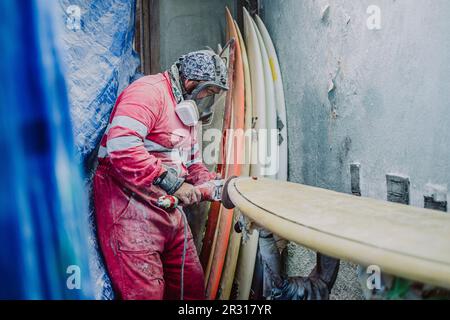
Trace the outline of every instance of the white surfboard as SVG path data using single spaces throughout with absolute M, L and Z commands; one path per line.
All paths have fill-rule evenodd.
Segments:
M 266 115 L 266 96 L 265 91 L 264 68 L 261 56 L 261 50 L 253 21 L 249 13 L 244 8 L 244 37 L 247 47 L 247 53 L 249 62 L 251 82 L 252 84 L 253 118 L 254 123 L 253 126 L 257 131 L 266 129 L 267 124 Z M 256 134 L 252 144 L 252 157 L 251 176 L 262 176 L 262 169 L 258 160 L 258 153 L 266 152 L 265 145 L 258 145 L 257 135 Z
M 262 36 L 254 20 L 252 19 L 253 26 L 258 40 L 260 51 L 263 68 L 264 80 L 264 89 L 266 102 L 265 106 L 266 118 L 266 124 L 265 128 L 268 131 L 259 132 L 259 139 L 267 139 L 267 149 L 266 154 L 263 154 L 261 150 L 259 150 L 259 159 L 263 162 L 262 166 L 263 168 L 262 175 L 266 177 L 275 178 L 278 172 L 278 160 L 279 156 L 277 146 L 278 141 L 277 132 L 277 115 L 275 101 L 275 91 L 271 68 L 269 60 Z
M 249 62 L 247 51 L 245 43 L 239 27 L 235 20 L 235 26 L 238 33 L 239 41 L 241 45 L 242 56 L 243 60 L 244 71 L 245 87 L 245 131 L 247 135 L 253 127 L 253 110 L 252 91 L 252 87 Z M 251 147 L 252 139 L 246 136 L 245 145 L 245 163 L 242 172 L 244 176 L 250 176 L 251 164 Z
M 279 153 L 280 151 L 279 160 L 279 168 L 276 180 L 287 181 L 288 175 L 288 148 L 287 125 L 287 120 L 285 98 L 284 90 L 279 61 L 273 42 L 268 31 L 260 17 L 256 15 L 255 20 L 264 42 L 267 52 L 271 69 L 275 92 L 275 103 L 277 114 L 277 125 L 280 134 Z

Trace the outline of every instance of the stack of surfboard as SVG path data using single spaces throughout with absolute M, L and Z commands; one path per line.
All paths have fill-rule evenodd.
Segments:
M 288 167 L 286 115 L 285 101 L 279 63 L 273 43 L 263 22 L 257 15 L 254 20 L 244 7 L 244 36 L 227 8 L 226 10 L 227 26 L 227 40 L 235 39 L 234 49 L 230 61 L 234 61 L 231 89 L 228 93 L 227 106 L 233 120 L 223 126 L 224 133 L 231 128 L 225 139 L 225 164 L 224 177 L 236 176 L 250 176 L 267 177 L 286 181 Z M 256 230 L 251 234 L 243 236 L 233 228 L 241 217 L 240 212 L 218 208 L 213 205 L 205 234 L 201 256 L 206 276 L 206 291 L 208 299 L 218 299 L 227 300 L 231 298 L 241 300 L 249 299 L 255 265 L 259 236 Z M 271 168 L 279 168 L 276 172 L 268 172 L 263 164 L 268 160 L 271 160 Z M 277 154 L 269 154 L 273 143 L 278 144 Z M 270 132 L 277 131 L 276 142 L 270 140 Z M 267 143 L 259 139 L 261 132 L 267 133 Z M 269 155 L 269 159 L 261 159 L 261 155 Z

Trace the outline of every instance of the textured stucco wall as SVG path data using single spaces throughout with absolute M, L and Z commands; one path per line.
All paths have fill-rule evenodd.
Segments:
M 219 43 L 223 45 L 225 40 L 226 21 L 225 20 L 225 6 L 228 6 L 233 13 L 235 9 L 235 1 L 231 0 L 165 0 L 160 2 L 160 20 L 161 40 L 160 57 L 162 70 L 167 69 L 179 56 L 188 52 L 203 49 L 208 46 L 216 50 Z
M 450 21 L 448 17 L 450 2 L 446 0 L 277 0 L 263 0 L 263 17 L 273 38 L 278 51 L 285 85 L 288 113 L 290 180 L 343 192 L 350 192 L 350 162 L 361 163 L 361 195 L 386 200 L 386 173 L 392 173 L 409 177 L 411 181 L 411 204 L 423 208 L 427 184 L 449 185 L 450 179 L 450 130 L 448 126 L 450 119 Z M 381 10 L 381 30 L 369 30 L 366 23 L 369 16 L 366 11 L 370 5 L 377 5 Z M 328 5 L 330 10 L 322 17 L 323 10 Z

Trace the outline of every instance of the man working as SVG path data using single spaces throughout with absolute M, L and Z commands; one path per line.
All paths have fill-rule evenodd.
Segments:
M 212 102 L 215 95 L 227 89 L 227 69 L 222 59 L 212 51 L 207 50 L 188 54 L 182 57 L 165 73 L 141 78 L 125 89 L 118 99 L 112 113 L 109 126 L 102 140 L 99 155 L 99 164 L 94 181 L 94 192 L 99 241 L 114 288 L 120 299 L 148 299 L 153 300 L 204 299 L 204 275 L 184 213 L 181 209 L 168 212 L 158 207 L 158 199 L 167 195 L 173 195 L 180 200 L 183 207 L 213 198 L 216 175 L 209 172 L 203 164 L 199 145 L 196 140 L 197 126 L 212 113 Z

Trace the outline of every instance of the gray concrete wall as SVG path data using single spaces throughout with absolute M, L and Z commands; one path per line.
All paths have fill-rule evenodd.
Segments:
M 167 69 L 180 56 L 188 52 L 203 49 L 208 46 L 216 50 L 219 43 L 224 45 L 226 28 L 225 11 L 225 6 L 228 6 L 232 12 L 235 12 L 235 1 L 231 0 L 161 0 L 160 5 L 161 57 L 161 64 L 162 70 Z
M 446 0 L 294 0 L 263 0 L 263 17 L 273 38 L 279 55 L 285 85 L 288 113 L 290 180 L 343 192 L 350 192 L 350 162 L 361 162 L 361 195 L 386 200 L 386 173 L 392 173 L 409 177 L 411 181 L 411 205 L 423 207 L 426 185 L 430 183 L 447 186 L 450 182 L 450 18 L 450 2 Z M 377 5 L 381 10 L 381 30 L 369 30 L 366 23 L 369 16 L 366 11 L 370 5 Z M 321 15 L 328 4 L 330 9 Z

